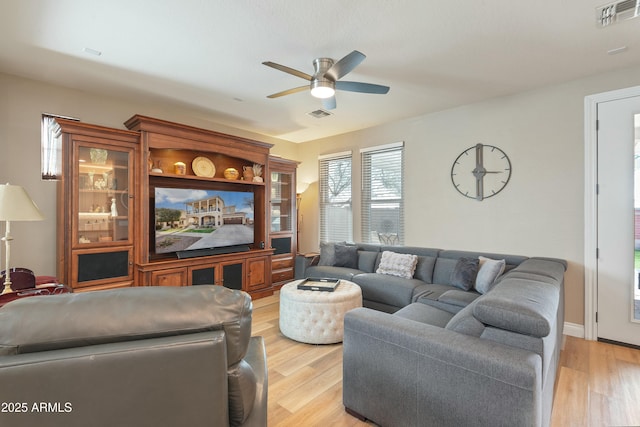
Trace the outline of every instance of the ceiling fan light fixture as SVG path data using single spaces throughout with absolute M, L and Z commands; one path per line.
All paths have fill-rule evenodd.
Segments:
M 335 92 L 335 84 L 331 81 L 327 79 L 314 79 L 311 83 L 311 95 L 317 98 L 324 99 L 334 96 Z

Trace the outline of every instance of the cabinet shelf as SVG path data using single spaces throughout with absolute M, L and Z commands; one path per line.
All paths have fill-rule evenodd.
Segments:
M 78 214 L 81 219 L 92 218 L 98 218 L 102 219 L 102 218 L 110 220 L 127 219 L 128 219 L 128 216 L 123 216 L 121 215 L 113 217 L 110 213 L 106 212 L 102 213 L 103 212 L 79 212 Z
M 244 185 L 259 186 L 265 186 L 264 182 L 253 182 L 245 181 L 240 179 L 234 180 L 224 179 L 226 178 L 205 177 L 194 175 L 180 175 L 171 173 L 167 173 L 149 172 L 149 176 L 157 177 L 161 177 L 172 178 L 182 180 L 192 180 L 203 181 L 216 182 L 236 184 Z
M 126 190 L 122 190 L 104 189 L 79 189 L 79 193 L 83 193 L 102 194 L 108 195 L 113 194 L 126 194 L 130 191 Z
M 129 168 L 125 165 L 113 164 L 96 164 L 83 162 L 79 162 L 79 173 L 87 173 L 96 172 L 94 173 L 110 172 L 116 169 L 121 169 L 125 170 Z

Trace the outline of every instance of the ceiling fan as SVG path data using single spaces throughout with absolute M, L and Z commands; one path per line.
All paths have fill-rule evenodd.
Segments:
M 335 90 L 339 90 L 373 94 L 385 94 L 389 91 L 389 87 L 380 85 L 360 82 L 340 81 L 338 80 L 350 72 L 362 62 L 367 57 L 356 49 L 335 63 L 332 58 L 318 58 L 313 60 L 314 74 L 312 75 L 269 61 L 263 62 L 264 66 L 265 65 L 309 81 L 310 84 L 290 89 L 267 96 L 269 98 L 275 98 L 299 92 L 310 89 L 311 95 L 322 100 L 324 108 L 329 109 L 336 109 Z

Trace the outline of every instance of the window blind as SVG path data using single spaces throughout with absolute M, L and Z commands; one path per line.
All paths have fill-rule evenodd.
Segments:
M 61 118 L 70 120 L 79 121 L 79 119 L 50 114 L 42 114 L 41 127 L 41 175 L 43 180 L 59 180 L 62 172 L 62 143 L 59 128 L 55 120 Z
M 320 242 L 353 241 L 352 182 L 351 176 L 352 170 L 352 155 L 350 151 L 327 156 L 320 156 L 319 161 L 320 212 Z
M 403 163 L 404 144 L 400 142 L 361 150 L 362 174 L 362 238 L 363 242 L 379 243 L 389 245 L 404 245 L 404 232 Z

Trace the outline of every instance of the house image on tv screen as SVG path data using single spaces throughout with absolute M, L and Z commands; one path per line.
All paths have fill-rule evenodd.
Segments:
M 157 254 L 180 251 L 223 247 L 254 243 L 254 216 L 253 193 L 247 192 L 240 192 L 162 188 L 156 188 L 155 210 L 156 222 L 155 245 Z
M 215 196 L 210 198 L 195 201 L 186 204 L 187 208 L 184 215 L 187 222 L 195 224 L 201 227 L 221 226 L 231 224 L 240 224 L 244 225 L 251 224 L 253 220 L 247 216 L 247 212 L 240 211 L 236 211 L 236 206 L 225 206 L 224 200 L 219 196 Z

